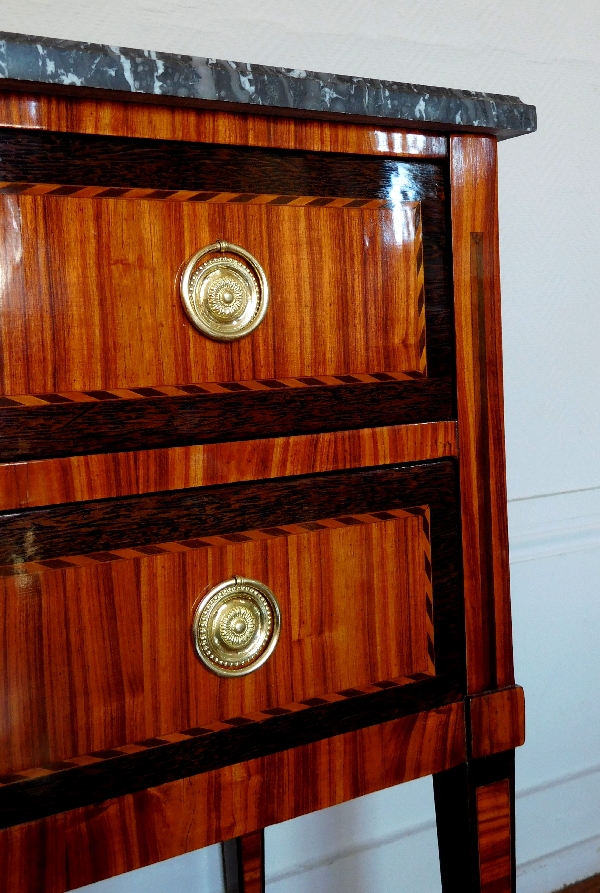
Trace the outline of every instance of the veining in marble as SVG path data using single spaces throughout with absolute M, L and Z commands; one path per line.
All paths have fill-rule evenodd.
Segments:
M 405 122 L 444 129 L 483 130 L 504 138 L 536 131 L 536 109 L 515 97 L 283 68 L 94 44 L 0 32 L 0 79 L 148 94 L 191 100 L 229 102 L 238 105 L 258 105 L 269 108 L 336 113 L 360 118 Z

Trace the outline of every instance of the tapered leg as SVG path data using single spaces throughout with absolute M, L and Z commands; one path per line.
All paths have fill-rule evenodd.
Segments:
M 485 758 L 473 760 L 434 776 L 434 787 L 441 875 L 443 893 L 515 893 L 514 782 L 514 750 Z
M 261 830 L 224 842 L 222 846 L 226 893 L 265 893 L 264 848 L 264 831 Z

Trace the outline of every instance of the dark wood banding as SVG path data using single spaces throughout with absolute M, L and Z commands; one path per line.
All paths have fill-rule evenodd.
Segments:
M 240 530 L 275 528 L 281 525 L 421 504 L 455 508 L 455 468 L 452 459 L 412 465 L 307 476 L 185 489 L 145 495 L 87 501 L 0 513 L 0 564 L 6 565 L 60 558 L 69 555 L 101 555 L 115 549 L 189 540 L 217 535 L 238 534 Z
M 437 709 L 460 700 L 460 688 L 447 678 L 423 679 L 407 686 L 388 685 L 377 693 L 350 692 L 333 703 L 321 701 L 298 712 L 278 712 L 262 721 L 233 717 L 228 728 L 222 731 L 186 730 L 186 740 L 171 742 L 155 739 L 139 743 L 141 750 L 125 755 L 117 750 L 97 754 L 98 761 L 85 765 L 71 765 L 67 762 L 49 767 L 49 774 L 27 780 L 17 776 L 0 780 L 0 827 L 4 828 L 116 797 L 295 747 L 426 710 Z
M 372 384 L 348 384 L 335 387 L 317 386 L 304 389 L 276 389 L 268 391 L 233 391 L 227 394 L 192 394 L 180 396 L 148 396 L 141 400 L 101 399 L 97 402 L 66 402 L 49 405 L 0 407 L 0 458 L 3 462 L 208 443 L 346 430 L 397 424 L 427 422 L 453 419 L 453 400 L 450 380 L 426 380 Z
M 396 159 L 291 150 L 278 150 L 253 147 L 215 145 L 191 142 L 0 128 L 0 181 L 21 183 L 42 183 L 59 184 L 65 187 L 100 186 L 115 188 L 149 188 L 155 190 L 181 190 L 237 193 L 241 195 L 261 193 L 292 196 L 319 196 L 393 199 L 414 202 L 424 198 L 442 199 L 444 192 L 444 183 L 439 163 L 428 161 L 400 161 Z M 400 190 L 393 191 L 395 182 L 401 184 Z

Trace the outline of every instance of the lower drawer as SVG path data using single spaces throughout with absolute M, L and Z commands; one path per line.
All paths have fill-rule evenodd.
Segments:
M 5 548 L 27 539 L 35 546 L 36 562 L 4 567 L 0 605 L 1 623 L 8 632 L 0 650 L 0 696 L 5 723 L 0 784 L 0 809 L 9 789 L 39 790 L 62 785 L 94 801 L 189 775 L 389 719 L 459 698 L 463 651 L 455 468 L 453 459 L 411 465 L 359 470 L 53 506 L 3 516 Z M 236 577 L 257 580 L 273 592 L 281 614 L 280 638 L 269 658 L 254 672 L 232 678 L 215 674 L 198 657 L 191 629 L 195 609 L 213 586 Z M 18 813 L 22 821 L 36 816 L 34 811 Z

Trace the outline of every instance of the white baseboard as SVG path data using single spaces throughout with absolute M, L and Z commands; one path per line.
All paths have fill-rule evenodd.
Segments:
M 600 834 L 524 863 L 517 867 L 517 893 L 550 893 L 561 889 L 566 886 L 600 873 Z

